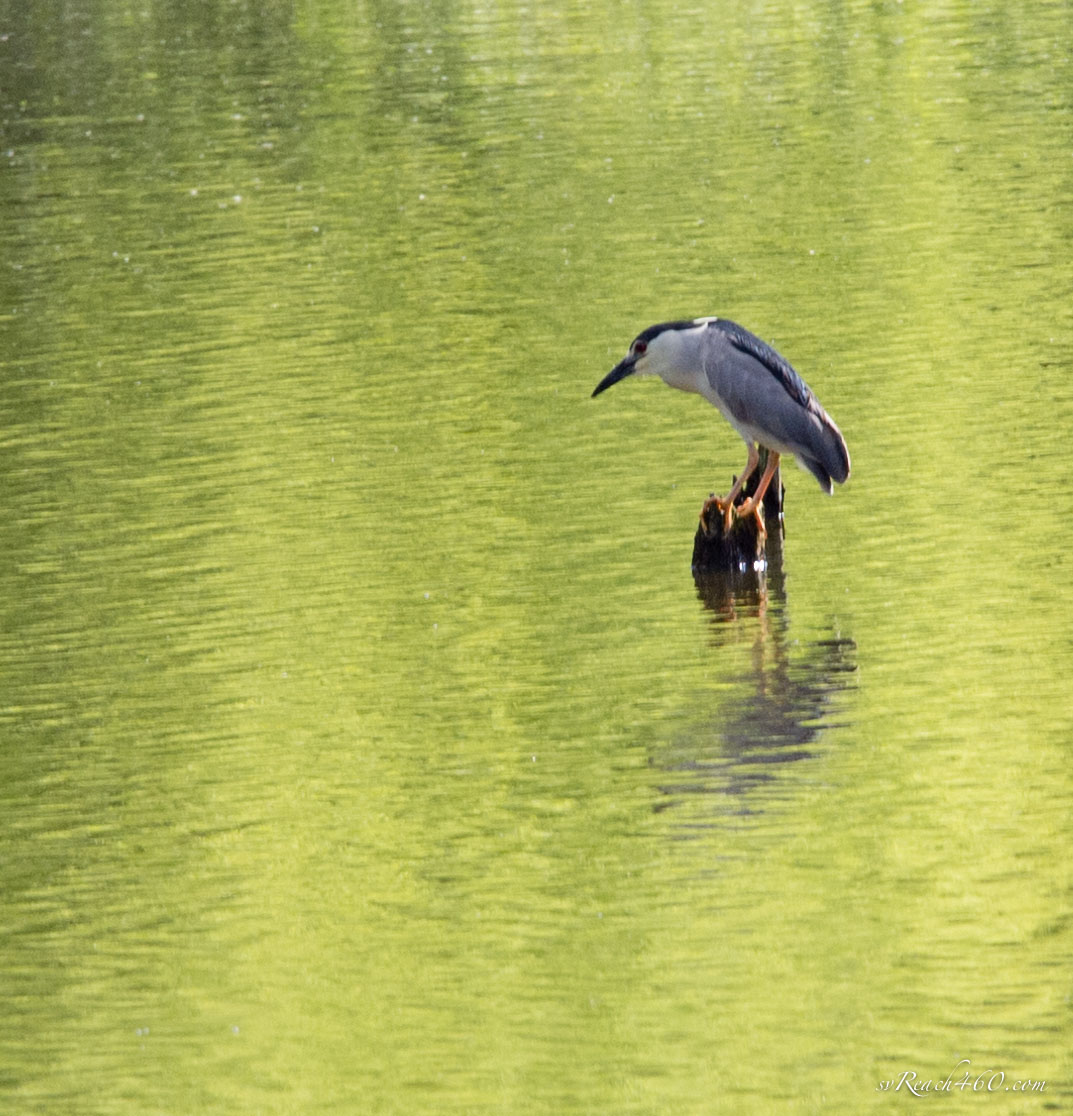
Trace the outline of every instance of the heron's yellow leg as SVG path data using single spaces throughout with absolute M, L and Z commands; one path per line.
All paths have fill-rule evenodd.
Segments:
M 734 509 L 734 514 L 742 518 L 750 514 L 755 515 L 759 532 L 765 534 L 764 524 L 760 514 L 760 508 L 765 494 L 779 465 L 780 454 L 769 450 L 767 463 L 756 491 L 753 495 L 739 507 Z
M 737 479 L 726 497 L 711 497 L 703 505 L 700 518 L 706 524 L 709 511 L 713 506 L 724 516 L 724 530 L 729 529 L 734 513 L 734 502 L 749 478 L 759 464 L 759 455 L 755 446 L 751 442 L 748 446 L 748 460 L 744 471 Z

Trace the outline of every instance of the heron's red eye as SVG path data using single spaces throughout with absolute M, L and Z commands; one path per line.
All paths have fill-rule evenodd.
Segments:
M 647 342 L 638 339 L 633 346 L 634 354 L 637 356 L 643 355 L 647 349 Z

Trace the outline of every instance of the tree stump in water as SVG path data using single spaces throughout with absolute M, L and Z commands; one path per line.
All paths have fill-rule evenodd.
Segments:
M 700 522 L 695 536 L 692 563 L 693 574 L 718 573 L 750 577 L 765 569 L 765 537 L 759 529 L 754 515 L 732 520 L 729 529 L 725 529 L 723 517 L 713 505 L 705 521 Z M 781 537 L 783 527 L 783 490 L 780 467 L 775 472 L 761 504 L 768 538 L 775 532 Z M 767 450 L 760 448 L 760 462 L 737 499 L 736 506 L 742 504 L 755 492 L 767 461 Z

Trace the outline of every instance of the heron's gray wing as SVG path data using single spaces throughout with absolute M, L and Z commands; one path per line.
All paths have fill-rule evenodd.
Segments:
M 772 377 L 768 387 L 742 388 L 755 394 L 741 413 L 750 413 L 754 421 L 760 418 L 776 441 L 793 447 L 795 455 L 815 476 L 824 489 L 830 493 L 832 479 L 841 483 L 848 477 L 850 465 L 848 451 L 841 433 L 802 378 L 778 352 L 744 328 L 731 321 L 720 319 L 711 323 L 733 348 L 764 368 Z
M 810 400 L 814 398 L 810 389 L 793 367 L 776 350 L 756 336 L 736 323 L 722 318 L 710 323 L 723 334 L 734 348 L 751 356 L 764 366 L 776 379 L 793 399 L 803 407 L 808 407 Z

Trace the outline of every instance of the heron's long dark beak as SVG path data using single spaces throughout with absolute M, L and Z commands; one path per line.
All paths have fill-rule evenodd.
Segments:
M 593 398 L 634 372 L 636 361 L 634 356 L 630 355 L 625 358 L 610 371 L 597 386 L 592 393 Z

